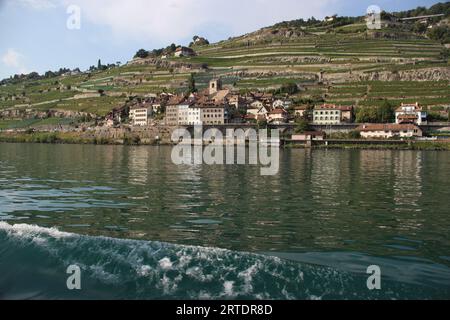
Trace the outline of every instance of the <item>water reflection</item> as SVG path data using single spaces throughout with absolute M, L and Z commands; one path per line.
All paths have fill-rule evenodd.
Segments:
M 284 150 L 280 153 L 280 172 L 274 176 L 261 176 L 259 165 L 174 165 L 171 160 L 172 149 L 166 147 L 72 146 L 24 145 L 0 144 L 0 220 L 26 219 L 28 223 L 51 226 L 78 233 L 155 240 L 185 244 L 219 247 L 244 251 L 268 251 L 289 252 L 349 250 L 382 255 L 400 255 L 432 258 L 443 260 L 450 250 L 448 210 L 450 163 L 448 153 L 391 151 Z
M 410 207 L 416 207 L 415 210 L 420 211 L 419 202 L 422 195 L 422 153 L 420 152 L 415 153 L 411 152 L 404 152 L 396 155 L 393 162 L 393 173 L 395 178 L 394 187 L 394 199 L 397 206 L 396 210 L 400 211 Z
M 129 176 L 129 180 L 130 184 L 144 185 L 147 184 L 149 176 L 149 169 L 151 165 L 155 165 L 149 163 L 149 149 L 144 147 L 142 148 L 129 148 L 127 154 L 127 159 Z

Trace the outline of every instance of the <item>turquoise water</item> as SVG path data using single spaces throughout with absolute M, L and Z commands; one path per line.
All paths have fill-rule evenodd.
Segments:
M 167 147 L 138 147 L 0 144 L 0 298 L 12 299 L 29 298 L 35 299 L 58 298 L 106 299 L 113 298 L 146 299 L 215 299 L 450 299 L 450 231 L 449 211 L 450 152 L 285 150 L 281 152 L 280 171 L 276 177 L 260 177 L 258 166 L 174 166 L 170 160 L 171 149 Z M 82 268 L 82 291 L 69 291 L 66 287 L 66 268 L 73 263 Z M 382 269 L 382 290 L 368 291 L 366 268 L 376 264 Z

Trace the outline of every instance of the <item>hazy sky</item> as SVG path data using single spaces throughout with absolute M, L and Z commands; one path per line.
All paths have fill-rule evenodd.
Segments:
M 418 6 L 430 6 L 440 1 L 424 0 L 250 0 L 227 0 L 221 1 L 199 0 L 0 0 L 0 79 L 16 73 L 43 72 L 64 67 L 85 69 L 96 64 L 100 57 L 104 63 L 127 62 L 139 48 L 150 49 L 164 47 L 172 43 L 187 45 L 195 34 L 206 37 L 213 42 L 250 32 L 277 22 L 314 16 L 318 18 L 334 14 L 354 16 L 364 15 L 368 6 L 375 4 L 387 11 L 396 11 L 414 8 Z M 80 29 L 71 30 L 66 26 L 69 15 L 66 10 L 72 5 L 77 5 L 81 10 L 81 20 Z

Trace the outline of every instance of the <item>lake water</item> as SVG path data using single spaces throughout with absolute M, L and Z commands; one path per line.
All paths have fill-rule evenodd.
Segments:
M 281 150 L 280 170 L 277 176 L 260 176 L 260 167 L 251 165 L 211 166 L 177 166 L 171 163 L 171 147 L 142 147 L 70 145 L 0 144 L 0 298 L 13 299 L 75 298 L 92 299 L 126 298 L 137 299 L 181 298 L 264 299 L 450 299 L 450 152 L 341 150 Z M 82 268 L 82 291 L 68 291 L 66 285 L 66 267 L 75 263 Z M 381 267 L 382 289 L 370 291 L 367 287 L 367 269 L 371 264 Z

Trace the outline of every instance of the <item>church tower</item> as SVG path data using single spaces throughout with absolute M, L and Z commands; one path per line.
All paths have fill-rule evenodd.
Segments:
M 212 95 L 216 93 L 220 90 L 222 90 L 222 83 L 220 79 L 218 78 L 214 79 L 212 79 L 209 83 L 209 94 Z

